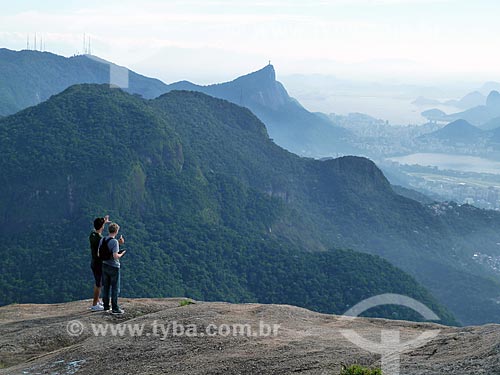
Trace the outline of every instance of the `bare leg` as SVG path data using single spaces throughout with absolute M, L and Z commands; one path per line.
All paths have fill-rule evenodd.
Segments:
M 101 288 L 96 286 L 94 286 L 93 302 L 93 306 L 96 306 L 98 304 L 99 300 L 100 292 L 101 292 Z

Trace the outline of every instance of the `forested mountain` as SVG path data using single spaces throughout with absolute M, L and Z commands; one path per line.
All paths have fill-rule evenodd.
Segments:
M 258 71 L 238 78 L 230 82 L 205 86 L 201 86 L 185 81 L 167 85 L 156 79 L 145 77 L 94 56 L 84 55 L 67 58 L 50 53 L 34 51 L 13 51 L 0 48 L 0 115 L 12 114 L 29 106 L 38 104 L 74 84 L 83 83 L 110 83 L 112 67 L 121 74 L 129 75 L 127 92 L 137 94 L 149 99 L 157 97 L 171 90 L 186 90 L 203 92 L 248 108 L 265 123 L 269 133 L 276 143 L 297 154 L 318 157 L 352 153 L 356 151 L 350 141 L 353 135 L 346 129 L 336 126 L 327 118 L 317 115 L 306 110 L 294 99 L 290 97 L 281 83 L 276 80 L 274 68 L 269 65 Z
M 121 224 L 128 252 L 123 261 L 123 293 L 130 296 L 188 296 L 196 299 L 285 303 L 312 308 L 319 311 L 341 313 L 360 300 L 380 293 L 393 292 L 412 296 L 431 306 L 446 323 L 455 323 L 453 316 L 408 275 L 377 256 L 337 249 L 313 229 L 312 214 L 306 214 L 308 192 L 326 193 L 324 183 L 337 186 L 365 181 L 365 194 L 378 185 L 391 195 L 390 187 L 370 161 L 349 157 L 326 163 L 300 158 L 276 146 L 269 138 L 263 124 L 249 111 L 224 101 L 193 92 L 172 92 L 153 101 L 144 100 L 108 86 L 84 85 L 73 87 L 43 103 L 0 121 L 0 145 L 3 156 L 0 162 L 0 240 L 1 246 L 0 303 L 65 301 L 89 296 L 92 280 L 89 267 L 88 233 L 94 216 L 106 213 Z M 417 319 L 410 311 L 382 308 L 372 314 L 396 318 Z
M 230 82 L 205 86 L 200 86 L 184 81 L 168 85 L 168 90 L 183 90 L 198 91 L 219 98 L 225 99 L 231 102 L 248 108 L 260 119 L 265 123 L 270 136 L 275 140 L 277 144 L 297 154 L 315 157 L 349 153 L 357 151 L 351 144 L 353 134 L 346 129 L 335 125 L 328 118 L 308 111 L 304 108 L 294 99 L 290 97 L 282 84 L 276 80 L 276 74 L 273 66 L 269 64 L 260 70 L 238 78 Z
M 82 83 L 109 83 L 111 67 L 128 76 L 128 92 L 139 94 L 146 98 L 154 98 L 164 93 L 166 85 L 159 80 L 146 77 L 93 56 L 81 55 L 68 58 L 50 53 L 29 50 L 17 51 L 0 48 L 0 116 L 9 115 L 30 106 L 38 104 L 46 100 L 51 96 L 59 93 L 72 85 Z
M 347 248 L 379 255 L 412 274 L 458 317 L 463 324 L 498 321 L 500 289 L 495 272 L 472 260 L 474 252 L 494 253 L 498 248 L 500 216 L 496 213 L 463 206 L 435 204 L 429 207 L 395 193 L 379 169 L 368 159 L 352 157 L 321 161 L 297 157 L 275 145 L 269 138 L 264 125 L 248 110 L 201 93 L 173 91 L 154 100 L 146 100 L 106 86 L 86 85 L 72 87 L 38 106 L 0 120 L 0 145 L 3 155 L 0 164 L 0 231 L 2 250 L 2 301 L 63 300 L 86 297 L 89 284 L 87 232 L 94 215 L 107 213 L 122 224 L 130 250 L 124 263 L 124 292 L 134 296 L 187 295 L 196 298 L 290 303 L 335 313 L 378 291 L 422 292 L 415 283 L 382 260 L 332 248 Z
M 210 165 L 209 171 L 223 170 L 232 177 L 237 169 L 238 182 L 278 199 L 286 207 L 293 206 L 296 224 L 279 221 L 277 226 L 269 228 L 274 236 L 278 233 L 300 248 L 311 250 L 326 250 L 332 247 L 349 248 L 382 256 L 410 273 L 425 285 L 465 323 L 495 321 L 498 315 L 498 274 L 472 260 L 476 250 L 496 256 L 500 239 L 496 233 L 497 217 L 481 226 L 472 221 L 466 223 L 463 230 L 457 230 L 453 220 L 447 222 L 444 218 L 471 214 L 462 208 L 454 206 L 448 210 L 435 210 L 394 194 L 390 186 L 375 165 L 367 160 L 349 157 L 321 163 L 302 159 L 281 150 L 279 155 L 263 157 L 261 145 L 252 148 L 242 157 L 240 148 L 246 149 L 247 134 L 241 135 L 237 147 L 227 148 L 227 135 L 220 126 L 200 130 L 196 125 L 209 113 L 216 111 L 219 101 L 213 102 L 216 108 L 198 109 L 198 101 L 189 107 L 188 95 L 183 93 L 185 102 L 165 111 L 161 104 L 182 94 L 176 93 L 152 101 L 125 96 L 126 101 L 133 101 L 148 113 L 172 125 L 187 116 L 185 127 L 175 126 L 168 142 L 177 142 L 168 155 L 178 155 L 181 161 L 187 144 L 192 144 L 192 155 L 198 155 L 199 167 Z M 198 86 L 188 82 L 181 82 L 170 85 L 130 72 L 128 92 L 150 99 L 174 89 L 198 91 L 228 100 L 251 109 L 266 125 L 268 131 L 255 119 L 257 131 L 271 136 L 276 143 L 302 155 L 334 155 L 353 151 L 349 145 L 350 131 L 336 127 L 325 117 L 308 112 L 293 99 L 276 79 L 273 66 L 269 65 L 260 70 L 227 83 L 207 86 Z M 0 116 L 40 102 L 78 82 L 110 83 L 110 64 L 94 57 L 78 56 L 69 59 L 51 54 L 34 51 L 15 52 L 3 49 L 0 53 L 0 98 Z M 74 102 L 68 108 L 59 106 L 62 97 L 2 120 L 4 125 L 19 117 L 30 126 L 27 135 L 41 127 L 51 129 L 60 122 L 66 125 L 80 121 L 102 122 L 104 117 L 106 121 L 127 124 L 126 128 L 134 129 L 133 137 L 142 136 L 140 123 L 124 110 L 116 117 L 109 108 L 95 109 L 100 99 L 90 97 L 105 95 L 99 91 L 88 95 L 89 108 L 79 108 Z M 36 189 L 27 178 L 19 176 L 21 168 L 5 168 L 4 176 L 10 170 L 12 180 L 6 180 L 3 189 L 4 203 L 13 200 L 19 208 L 25 204 L 29 216 L 42 218 L 60 207 L 60 192 L 51 197 L 49 187 L 60 188 L 62 173 L 49 179 L 50 173 L 42 174 Z M 83 199 L 89 207 L 85 214 L 75 208 L 81 206 L 68 200 L 72 215 L 94 215 L 98 206 L 121 214 L 124 204 L 149 212 L 149 206 L 136 198 L 145 196 L 141 181 L 153 181 L 140 162 L 133 162 L 134 171 L 124 172 L 127 180 L 140 188 L 137 196 L 115 182 L 109 189 L 114 192 L 124 191 L 124 198 L 113 197 L 118 207 L 93 204 L 91 199 Z M 62 162 L 53 160 L 54 146 L 62 143 L 53 130 L 44 135 L 46 140 L 38 134 L 27 137 L 29 149 L 25 153 L 47 163 L 39 169 L 51 171 Z M 84 160 L 89 160 L 88 142 L 71 144 L 78 150 L 64 151 L 77 167 Z M 72 197 L 77 186 L 86 186 L 86 181 L 71 182 L 77 177 L 68 166 L 65 180 L 66 188 Z M 17 228 L 10 215 L 11 206 L 6 204 L 2 209 L 6 230 Z M 19 154 L 7 137 L 2 148 L 8 165 L 11 156 Z M 24 203 L 23 194 L 33 195 L 44 204 L 40 210 L 33 212 L 32 197 Z M 86 164 L 79 176 L 92 179 L 91 164 Z M 454 287 L 463 292 L 465 298 L 456 300 Z M 129 153 L 131 148 L 118 146 L 117 152 Z M 204 215 L 213 216 L 211 209 L 203 208 Z M 186 113 L 171 115 L 180 108 L 185 108 Z M 426 272 L 438 269 L 440 277 Z M 490 214 L 478 210 L 479 218 Z M 31 140 L 40 148 L 31 150 Z M 497 136 L 491 136 L 490 141 L 497 142 Z M 76 159 L 72 152 L 82 153 Z M 102 166 L 98 162 L 92 170 Z M 218 119 L 226 124 L 229 119 Z M 78 134 L 74 125 L 71 132 Z M 67 219 L 65 211 L 60 216 Z

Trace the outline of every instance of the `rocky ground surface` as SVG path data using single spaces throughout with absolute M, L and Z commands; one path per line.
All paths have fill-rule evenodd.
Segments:
M 301 308 L 282 305 L 238 304 L 199 302 L 181 307 L 181 299 L 122 299 L 122 306 L 127 312 L 121 317 L 102 312 L 89 312 L 89 300 L 51 305 L 8 305 L 0 308 L 0 374 L 215 374 L 339 374 L 342 365 L 360 364 L 366 366 L 381 367 L 381 356 L 356 346 L 342 335 L 342 330 L 350 329 L 368 340 L 381 342 L 382 331 L 399 332 L 401 342 L 406 342 L 426 332 L 438 331 L 438 335 L 421 347 L 408 350 L 401 354 L 401 374 L 475 374 L 500 375 L 500 325 L 489 325 L 478 327 L 452 328 L 432 324 L 359 318 L 351 321 L 341 317 L 316 313 Z M 106 336 L 96 335 L 97 326 L 108 329 Z M 142 335 L 130 330 L 142 328 Z M 111 328 L 124 330 L 111 333 Z M 280 325 L 273 331 L 267 328 Z M 185 331 L 182 336 L 182 323 Z

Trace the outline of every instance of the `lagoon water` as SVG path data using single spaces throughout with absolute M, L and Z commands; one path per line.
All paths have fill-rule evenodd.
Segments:
M 479 157 L 449 154 L 431 153 L 417 153 L 404 156 L 388 158 L 388 160 L 396 161 L 401 164 L 413 165 L 417 164 L 423 166 L 433 166 L 445 170 L 454 170 L 468 172 L 500 174 L 500 162 L 495 161 Z

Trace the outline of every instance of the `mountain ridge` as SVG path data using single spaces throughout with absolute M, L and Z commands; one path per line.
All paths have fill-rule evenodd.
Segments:
M 318 162 L 301 158 L 278 147 L 268 137 L 265 126 L 247 109 L 197 92 L 175 91 L 153 100 L 145 100 L 105 85 L 80 85 L 71 87 L 47 101 L 0 121 L 0 144 L 5 154 L 1 162 L 0 240 L 4 246 L 0 260 L 2 268 L 0 302 L 62 301 L 84 296 L 89 284 L 87 263 L 72 247 L 87 248 L 88 228 L 96 212 L 106 212 L 121 224 L 130 250 L 124 262 L 123 291 L 130 296 L 159 296 L 183 294 L 195 298 L 235 301 L 286 302 L 331 312 L 340 311 L 372 293 L 392 292 L 411 295 L 436 308 L 446 323 L 456 322 L 450 313 L 411 277 L 378 256 L 338 249 L 319 238 L 310 222 L 311 216 L 299 211 L 304 203 L 304 185 L 297 183 L 303 173 L 319 173 L 311 168 Z M 359 165 L 360 178 L 352 181 L 353 186 L 365 181 L 368 191 L 382 178 L 371 161 L 359 158 L 344 158 L 324 165 L 330 172 L 326 178 L 348 178 L 348 165 Z M 64 243 L 52 234 L 54 225 L 75 237 L 75 244 Z M 13 262 L 10 250 L 24 258 L 24 263 Z M 51 274 L 58 281 L 53 289 L 46 286 Z M 357 273 L 371 275 L 369 280 L 354 278 Z M 396 316 L 414 318 L 403 311 Z M 36 243 L 35 253 L 27 243 Z M 104 162 L 106 169 L 94 167 Z M 69 261 L 73 267 L 63 267 Z
M 494 90 L 489 93 L 486 99 L 486 103 L 483 105 L 476 106 L 461 112 L 450 114 L 445 113 L 436 109 L 423 112 L 422 115 L 430 120 L 447 121 L 465 120 L 475 126 L 480 128 L 495 118 L 500 116 L 500 93 Z
M 82 83 L 96 83 L 101 84 L 110 82 L 110 66 L 124 70 L 125 68 L 91 55 L 76 55 L 68 58 L 48 52 L 43 52 L 27 50 L 17 51 L 0 48 L 0 81 L 4 83 L 0 87 L 0 115 L 6 116 L 30 106 L 38 104 L 46 100 L 51 96 L 61 92 L 70 86 Z M 131 93 L 139 93 L 147 98 L 153 98 L 161 95 L 164 91 L 165 84 L 157 79 L 146 77 L 132 71 L 127 71 L 129 87 L 125 90 Z
M 281 83 L 277 80 L 273 65 L 268 65 L 257 71 L 237 78 L 229 82 L 200 86 L 185 80 L 167 85 L 157 79 L 146 77 L 95 56 L 81 55 L 67 58 L 46 52 L 32 51 L 14 51 L 2 49 L 0 53 L 10 57 L 0 59 L 0 82 L 5 83 L 0 89 L 0 115 L 9 115 L 29 106 L 39 104 L 53 95 L 61 92 L 72 85 L 87 83 L 101 84 L 110 82 L 111 68 L 120 70 L 122 74 L 128 74 L 128 86 L 125 91 L 151 99 L 173 90 L 186 90 L 203 92 L 210 95 L 227 100 L 250 109 L 265 123 L 271 136 L 277 143 L 295 153 L 302 155 L 315 157 L 350 154 L 357 149 L 349 142 L 353 135 L 347 130 L 334 124 L 329 120 L 308 111 L 294 99 L 290 97 Z
M 419 139 L 426 140 L 430 140 L 435 139 L 455 143 L 464 142 L 462 143 L 474 142 L 478 140 L 478 138 L 484 135 L 484 131 L 478 127 L 474 126 L 467 121 L 462 119 L 460 119 L 447 124 L 446 126 L 431 133 L 420 136 Z
M 197 85 L 184 81 L 168 85 L 168 90 L 185 90 L 198 91 L 248 108 L 260 118 L 265 124 L 271 137 L 281 146 L 299 155 L 319 157 L 335 154 L 351 153 L 356 149 L 348 144 L 353 135 L 348 130 L 335 125 L 328 119 L 308 111 L 294 99 L 290 97 L 282 84 L 276 80 L 276 74 L 273 66 L 269 64 L 260 70 L 245 75 L 228 82 L 202 86 Z
M 149 259 L 168 271 L 163 275 L 156 275 L 155 282 L 168 286 L 169 291 L 186 293 L 194 298 L 247 299 L 267 289 L 255 286 L 269 279 L 269 264 L 279 264 L 280 269 L 293 267 L 312 277 L 320 259 L 333 267 L 335 257 L 346 253 L 328 251 L 334 248 L 349 248 L 383 257 L 412 275 L 450 308 L 464 324 L 494 320 L 498 290 L 493 273 L 475 263 L 470 257 L 478 244 L 487 251 L 496 249 L 498 238 L 493 224 L 500 220 L 496 214 L 456 206 L 425 206 L 396 194 L 373 162 L 360 157 L 346 157 L 322 162 L 297 156 L 275 145 L 268 137 L 265 126 L 247 109 L 197 92 L 175 91 L 154 100 L 145 100 L 105 85 L 80 85 L 71 88 L 46 102 L 0 121 L 0 142 L 5 156 L 0 162 L 3 201 L 0 205 L 1 236 L 6 247 L 29 253 L 24 242 L 10 237 L 13 229 L 28 228 L 35 232 L 46 255 L 53 249 L 42 241 L 51 237 L 53 221 L 64 217 L 66 231 L 71 222 L 79 229 L 80 247 L 85 247 L 86 230 L 95 212 L 107 212 L 127 223 L 133 245 L 141 247 L 137 258 Z M 45 275 L 30 262 L 25 270 L 10 262 L 8 275 L 30 275 L 33 282 L 32 290 L 42 298 L 47 295 Z M 144 285 L 150 285 L 150 295 L 161 296 L 162 290 L 152 286 L 146 263 L 138 264 L 134 293 L 144 294 Z M 280 279 L 296 297 L 310 288 L 309 284 L 288 284 L 294 272 L 279 272 Z M 74 290 L 81 290 L 83 281 L 74 277 L 65 283 L 60 298 L 74 298 Z M 316 293 L 312 304 L 318 308 L 341 309 Z M 259 277 L 247 272 L 257 260 L 265 272 Z M 94 168 L 104 160 L 117 160 L 112 168 L 101 171 Z M 150 255 L 141 246 L 141 238 L 150 238 L 154 252 Z M 10 279 L 9 299 L 18 292 L 19 282 Z M 206 273 L 206 265 L 223 268 L 228 273 Z M 305 249 L 315 254 L 299 256 L 300 263 L 294 263 L 296 252 Z M 276 289 L 260 298 L 285 297 Z M 147 232 L 146 225 L 151 222 L 157 223 L 154 235 Z M 320 283 L 326 295 L 340 292 Z M 56 264 L 47 266 L 47 272 L 58 274 Z M 87 268 L 79 264 L 77 274 L 83 276 Z M 6 202 L 19 202 L 16 211 Z M 238 273 L 247 275 L 247 281 L 235 277 Z M 102 181 L 102 187 L 97 190 L 95 180 Z M 362 266 L 367 258 L 361 256 L 358 263 Z M 169 248 L 168 256 L 157 258 Z M 198 257 L 186 257 L 188 251 Z M 359 256 L 350 252 L 349 259 Z M 232 256 L 231 249 L 239 249 Z

